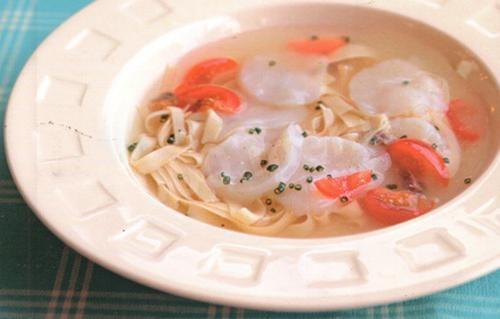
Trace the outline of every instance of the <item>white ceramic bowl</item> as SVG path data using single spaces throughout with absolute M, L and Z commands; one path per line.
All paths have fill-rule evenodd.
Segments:
M 286 310 L 325 310 L 372 305 L 411 298 L 453 286 L 498 268 L 500 264 L 500 219 L 498 131 L 482 175 L 469 189 L 455 199 L 426 216 L 404 224 L 361 235 L 333 238 L 303 240 L 259 237 L 218 229 L 188 218 L 162 205 L 135 179 L 127 162 L 126 135 L 137 106 L 148 97 L 167 65 L 198 45 L 247 30 L 276 25 L 325 24 L 335 28 L 358 27 L 368 30 L 373 23 L 384 24 L 452 48 L 461 46 L 456 39 L 474 51 L 477 56 L 491 71 L 491 82 L 500 80 L 500 5 L 487 1 L 447 0 L 336 1 L 256 0 L 241 1 L 221 0 L 216 1 L 102 0 L 94 3 L 64 24 L 47 39 L 27 64 L 16 85 L 9 104 L 6 122 L 6 140 L 8 160 L 15 179 L 26 200 L 44 223 L 65 242 L 87 257 L 120 274 L 149 286 L 179 295 L 211 302 L 263 309 Z M 498 106 L 498 90 L 490 96 L 490 102 Z M 500 122 L 498 111 L 492 119 L 498 128 Z

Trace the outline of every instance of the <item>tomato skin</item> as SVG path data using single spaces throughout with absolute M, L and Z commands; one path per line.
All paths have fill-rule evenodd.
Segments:
M 435 202 L 429 199 L 424 195 L 406 191 L 392 191 L 383 187 L 379 187 L 368 192 L 360 201 L 362 207 L 366 214 L 385 224 L 390 225 L 401 223 L 425 214 L 434 208 Z
M 195 65 L 187 72 L 179 86 L 174 91 L 176 95 L 182 94 L 182 92 L 194 86 L 213 83 L 216 78 L 224 75 L 233 76 L 239 67 L 239 63 L 230 58 L 214 58 L 212 59 L 205 60 Z
M 190 111 L 196 112 L 199 111 L 204 111 L 209 108 L 210 108 L 225 115 L 229 115 L 237 113 L 241 108 L 241 101 L 239 96 L 233 91 L 221 86 L 213 85 L 200 85 L 198 86 L 190 87 L 177 96 L 179 103 L 179 107 L 186 108 Z
M 322 179 L 315 182 L 316 187 L 322 195 L 331 199 L 336 199 L 342 196 L 346 196 L 350 199 L 361 187 L 366 185 L 372 182 L 371 172 L 370 170 L 366 170 L 349 175 L 332 178 L 327 177 Z
M 346 39 L 342 37 L 320 37 L 316 39 L 307 38 L 309 39 L 298 39 L 292 40 L 288 42 L 288 46 L 289 50 L 299 53 L 303 54 L 307 54 L 324 55 L 332 53 L 347 43 Z
M 402 169 L 414 175 L 417 179 L 429 182 L 433 181 L 443 186 L 447 186 L 450 178 L 450 173 L 441 155 L 431 146 L 422 141 L 414 139 L 404 138 L 405 139 L 400 139 L 387 146 L 387 151 L 391 157 L 393 163 Z
M 460 99 L 455 99 L 450 101 L 448 110 L 446 114 L 452 128 L 454 132 L 460 140 L 468 142 L 477 142 L 483 134 L 488 121 L 487 116 L 482 108 L 476 107 Z

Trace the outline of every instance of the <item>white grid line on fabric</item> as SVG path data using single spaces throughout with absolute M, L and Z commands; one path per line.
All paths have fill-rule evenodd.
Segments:
M 10 47 L 10 45 L 13 40 L 13 38 L 15 34 L 14 30 L 9 30 L 5 38 L 2 42 L 3 42 L 1 47 L 0 50 L 0 70 L 4 70 L 4 69 L 3 65 Z M 17 8 L 22 8 L 25 2 L 25 0 L 20 0 L 17 4 Z M 18 19 L 11 19 L 11 23 L 15 25 L 17 25 L 20 20 Z M 2 88 L 6 85 L 3 81 L 0 85 Z M 22 10 L 18 9 L 19 12 L 22 12 Z
M 8 62 L 7 68 L 4 72 L 2 80 L 1 79 L 2 86 L 5 86 L 10 79 L 12 78 L 12 74 L 18 58 L 24 42 L 24 39 L 29 32 L 23 31 L 17 38 L 11 52 L 11 56 Z M 36 3 L 36 0 L 30 0 L 26 9 L 27 14 L 25 18 L 22 23 L 22 26 L 26 26 L 30 25 Z

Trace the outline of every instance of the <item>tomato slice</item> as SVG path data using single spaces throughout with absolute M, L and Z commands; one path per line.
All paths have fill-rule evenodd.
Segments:
M 200 111 L 204 111 L 209 108 L 226 115 L 236 114 L 241 108 L 241 104 L 240 97 L 234 92 L 221 86 L 213 85 L 201 85 L 188 88 L 177 96 L 180 108 L 186 108 L 191 111 L 195 112 Z
M 415 218 L 428 212 L 434 208 L 435 202 L 424 195 L 406 191 L 392 191 L 383 187 L 379 187 L 368 192 L 360 201 L 360 203 L 365 213 L 385 224 L 396 224 Z
M 356 195 L 356 192 L 362 187 L 372 182 L 372 174 L 370 170 L 366 170 L 349 175 L 332 178 L 328 177 L 322 179 L 315 182 L 315 185 L 321 194 L 331 199 L 337 199 L 338 197 L 345 196 L 351 199 L 353 195 Z
M 416 178 L 425 182 L 429 182 L 434 181 L 443 186 L 447 186 L 449 182 L 450 176 L 449 171 L 442 156 L 433 148 L 425 142 L 419 140 L 404 138 L 394 142 L 387 147 L 387 150 L 394 164 L 414 175 Z
M 448 119 L 454 132 L 461 141 L 474 142 L 478 140 L 484 132 L 487 125 L 488 120 L 486 112 L 482 108 L 476 107 L 460 99 L 455 99 L 450 102 L 447 114 Z
M 236 61 L 230 58 L 213 58 L 201 62 L 195 65 L 187 72 L 179 86 L 174 90 L 176 94 L 181 94 L 182 92 L 190 87 L 200 85 L 213 83 L 217 79 L 234 77 L 239 65 Z
M 298 39 L 292 40 L 288 42 L 288 48 L 293 51 L 303 54 L 309 54 L 324 55 L 332 53 L 336 50 L 343 46 L 347 43 L 346 39 L 342 37 L 333 37 L 315 37 L 307 39 Z

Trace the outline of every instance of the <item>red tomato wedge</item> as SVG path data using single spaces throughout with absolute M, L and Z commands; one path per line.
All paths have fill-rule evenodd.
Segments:
M 483 108 L 476 107 L 460 99 L 454 99 L 449 104 L 449 108 L 447 112 L 447 117 L 454 132 L 460 140 L 470 142 L 476 142 L 484 132 L 488 122 L 487 115 Z
M 332 53 L 336 50 L 343 46 L 347 43 L 346 39 L 342 37 L 317 37 L 319 38 L 298 39 L 292 40 L 288 42 L 288 48 L 293 51 L 303 54 L 307 54 L 324 55 Z
M 372 182 L 371 172 L 370 170 L 366 170 L 349 175 L 332 178 L 327 177 L 322 179 L 315 182 L 315 185 L 321 194 L 331 199 L 337 199 L 338 197 L 345 196 L 350 199 L 361 187 L 366 185 Z
M 239 66 L 238 62 L 230 58 L 213 58 L 201 62 L 193 66 L 184 77 L 182 82 L 175 90 L 175 94 L 181 94 L 185 90 L 193 86 L 213 83 L 217 79 L 234 77 Z
M 406 191 L 392 191 L 383 187 L 379 187 L 368 192 L 360 201 L 362 207 L 366 213 L 384 224 L 395 224 L 403 222 L 419 216 L 428 212 L 434 208 L 435 202 L 424 195 Z
M 387 147 L 387 151 L 391 157 L 393 163 L 402 169 L 412 174 L 421 181 L 428 182 L 434 181 L 443 186 L 447 186 L 449 182 L 450 176 L 449 171 L 442 156 L 433 148 L 425 142 L 419 140 L 404 138 L 394 142 Z
M 209 108 L 226 115 L 236 114 L 241 108 L 241 103 L 240 98 L 237 94 L 230 90 L 221 86 L 211 85 L 199 85 L 186 89 L 177 96 L 180 108 L 188 108 L 188 110 L 195 112 L 200 111 L 204 111 Z

